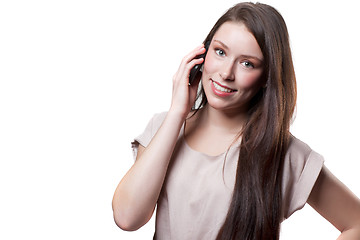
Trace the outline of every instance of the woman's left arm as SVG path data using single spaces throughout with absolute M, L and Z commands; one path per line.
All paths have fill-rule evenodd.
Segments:
M 339 230 L 341 234 L 337 240 L 360 240 L 360 199 L 356 196 L 339 180 L 324 166 L 316 182 L 307 202 L 319 213 Z

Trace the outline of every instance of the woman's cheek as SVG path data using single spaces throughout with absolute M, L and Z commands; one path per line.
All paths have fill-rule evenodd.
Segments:
M 243 76 L 239 76 L 239 77 L 242 87 L 246 88 L 250 88 L 258 86 L 259 84 L 261 73 L 262 72 L 257 70 L 255 71 L 249 72 L 241 74 Z
M 205 59 L 204 64 L 204 72 L 209 73 L 207 74 L 212 74 L 216 72 L 219 67 L 219 62 L 214 59 L 211 55 L 212 54 L 208 54 Z

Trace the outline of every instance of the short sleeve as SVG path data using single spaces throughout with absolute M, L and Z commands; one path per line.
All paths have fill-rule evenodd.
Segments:
M 284 161 L 283 188 L 283 195 L 284 217 L 285 219 L 291 216 L 294 212 L 303 208 L 306 203 L 314 185 L 324 164 L 324 159 L 321 155 L 314 151 L 306 144 L 295 138 L 293 138 L 290 145 Z
M 164 113 L 159 113 L 154 115 L 148 123 L 144 131 L 139 135 L 131 142 L 131 146 L 132 146 L 134 160 L 136 160 L 139 144 L 145 147 L 149 144 L 152 139 L 160 127 L 166 116 L 167 112 L 162 112 Z

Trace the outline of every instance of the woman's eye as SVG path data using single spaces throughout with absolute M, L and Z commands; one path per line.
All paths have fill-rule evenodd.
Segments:
M 254 66 L 251 62 L 247 61 L 245 61 L 241 63 L 244 67 L 249 68 L 254 68 Z
M 225 52 L 221 49 L 216 49 L 215 51 L 217 55 L 222 56 L 226 55 L 225 54 Z

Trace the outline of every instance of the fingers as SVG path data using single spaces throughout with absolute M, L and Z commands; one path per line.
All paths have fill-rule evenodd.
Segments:
M 190 71 L 195 65 L 203 63 L 204 59 L 202 58 L 196 58 L 196 56 L 203 54 L 206 50 L 203 44 L 194 49 L 185 56 L 182 60 L 178 70 L 173 77 L 172 101 L 171 102 L 171 110 L 183 114 L 183 116 L 187 116 L 193 105 L 195 101 L 197 90 L 198 81 L 196 81 L 191 85 L 189 87 L 189 77 Z
M 204 44 L 201 44 L 201 45 L 197 47 L 187 55 L 183 58 L 183 62 L 189 62 L 193 59 L 198 55 L 199 55 L 205 52 Z
M 181 63 L 180 68 L 185 66 L 190 63 L 194 60 L 198 60 L 202 58 L 195 59 L 195 57 L 202 54 L 206 51 L 203 44 L 201 44 L 201 45 L 197 47 L 187 55 L 184 57 Z M 198 64 L 200 63 L 195 63 Z
M 186 78 L 188 82 L 188 77 L 190 73 L 190 71 L 195 65 L 200 64 L 205 60 L 202 58 L 195 58 L 195 57 L 204 53 L 205 53 L 206 49 L 205 49 L 203 44 L 201 44 L 201 45 L 197 47 L 183 58 L 180 65 L 178 70 L 176 74 L 174 75 L 173 80 L 175 80 L 173 81 L 182 79 L 185 81 Z

